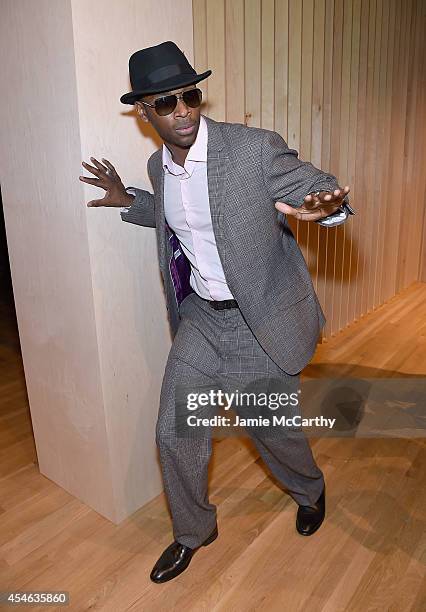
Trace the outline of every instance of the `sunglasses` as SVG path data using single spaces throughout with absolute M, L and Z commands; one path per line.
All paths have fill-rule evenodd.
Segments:
M 156 113 L 161 116 L 165 116 L 171 114 L 175 109 L 178 103 L 178 99 L 182 99 L 187 106 L 195 109 L 201 105 L 202 97 L 202 90 L 195 88 L 182 92 L 184 93 L 164 96 L 155 99 L 154 104 L 152 104 L 139 100 L 139 102 L 155 109 Z

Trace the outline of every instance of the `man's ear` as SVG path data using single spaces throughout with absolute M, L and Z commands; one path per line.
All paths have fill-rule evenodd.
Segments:
M 136 101 L 135 104 L 136 111 L 139 116 L 143 121 L 148 122 L 149 122 L 149 119 L 146 113 L 145 106 L 138 101 Z

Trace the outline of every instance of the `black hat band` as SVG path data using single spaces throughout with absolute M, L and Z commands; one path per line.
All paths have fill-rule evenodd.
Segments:
M 145 79 L 149 82 L 153 84 L 160 82 L 168 78 L 178 75 L 183 74 L 188 72 L 188 66 L 181 64 L 173 64 L 166 66 L 162 67 L 155 70 L 146 75 L 145 74 Z

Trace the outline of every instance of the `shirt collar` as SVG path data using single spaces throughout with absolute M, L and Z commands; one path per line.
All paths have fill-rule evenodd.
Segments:
M 190 160 L 193 161 L 200 161 L 207 162 L 207 147 L 208 135 L 207 124 L 204 117 L 200 113 L 200 120 L 198 132 L 195 141 L 191 146 L 186 157 L 185 163 Z M 164 142 L 163 144 L 162 151 L 162 156 L 163 168 L 168 170 L 176 174 L 176 168 L 177 164 L 174 163 L 170 151 Z

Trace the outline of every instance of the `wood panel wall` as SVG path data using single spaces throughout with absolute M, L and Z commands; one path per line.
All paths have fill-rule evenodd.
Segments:
M 327 319 L 323 334 L 324 340 L 385 302 L 414 281 L 426 279 L 425 197 L 426 177 L 425 159 L 426 143 L 426 2 L 422 0 L 260 0 L 193 0 L 194 56 L 196 70 L 212 69 L 212 75 L 200 83 L 206 103 L 201 112 L 217 120 L 242 123 L 278 131 L 291 148 L 299 150 L 299 157 L 337 176 L 340 186 L 351 185 L 351 203 L 358 213 L 338 228 L 323 228 L 314 223 L 289 220 L 306 260 Z

